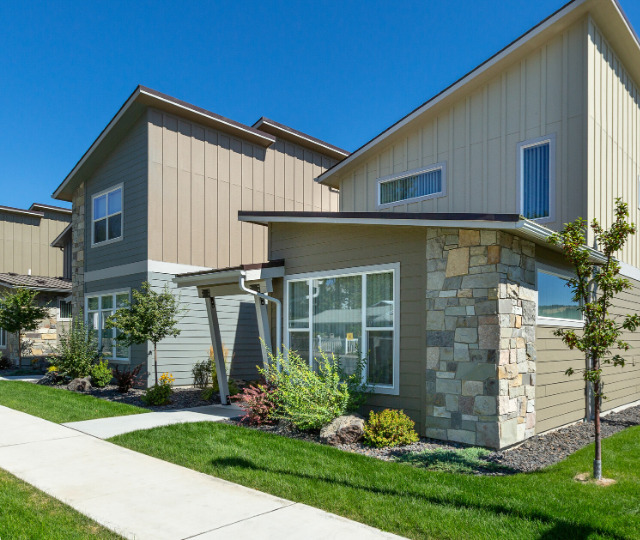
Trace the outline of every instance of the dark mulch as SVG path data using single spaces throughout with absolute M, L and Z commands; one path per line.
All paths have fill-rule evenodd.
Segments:
M 491 452 L 479 459 L 489 462 L 487 467 L 477 467 L 473 474 L 489 475 L 493 476 L 535 471 L 558 462 L 594 441 L 594 429 L 593 422 L 583 422 L 546 434 L 535 436 L 519 446 L 509 450 Z M 456 452 L 468 447 L 462 444 L 450 443 L 422 437 L 418 442 L 400 447 L 374 448 L 366 446 L 362 442 L 348 445 L 340 445 L 336 448 L 351 452 L 358 453 L 386 461 L 396 461 L 407 455 L 428 451 L 447 451 Z M 628 427 L 640 425 L 640 405 L 616 413 L 612 413 L 602 418 L 602 436 L 608 437 Z M 238 419 L 227 420 L 227 424 L 237 425 L 309 442 L 322 444 L 318 433 L 300 431 L 287 424 L 280 423 L 275 425 L 250 426 Z
M 517 472 L 527 472 L 534 471 L 561 461 L 573 453 L 594 441 L 594 427 L 593 422 L 583 422 L 549 433 L 533 437 L 514 449 L 493 453 L 485 458 L 491 462 L 505 466 Z M 602 418 L 601 425 L 602 437 L 608 437 L 629 427 L 640 425 L 640 405 L 622 411 L 610 414 Z

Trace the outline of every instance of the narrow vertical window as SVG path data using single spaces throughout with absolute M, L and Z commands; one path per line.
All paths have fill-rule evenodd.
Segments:
M 6 348 L 7 344 L 7 335 L 6 331 L 2 328 L 0 328 L 0 348 Z
M 555 156 L 554 137 L 522 143 L 519 147 L 520 183 L 520 200 L 521 212 L 524 217 L 530 219 L 551 219 L 553 211 L 553 200 Z

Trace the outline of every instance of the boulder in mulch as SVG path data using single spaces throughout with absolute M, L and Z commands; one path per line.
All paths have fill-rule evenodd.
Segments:
M 61 377 L 57 372 L 53 371 L 52 372 L 48 372 L 40 379 L 35 383 L 41 385 L 57 385 Z
M 78 378 L 74 379 L 67 385 L 67 389 L 71 391 L 80 392 L 87 392 L 91 390 L 92 386 L 91 387 L 90 377 L 83 378 Z
M 355 415 L 349 415 L 341 416 L 335 419 L 330 423 L 322 428 L 320 432 L 320 438 L 321 442 L 334 446 L 344 444 L 352 444 L 362 440 L 363 436 L 365 421 L 363 417 Z

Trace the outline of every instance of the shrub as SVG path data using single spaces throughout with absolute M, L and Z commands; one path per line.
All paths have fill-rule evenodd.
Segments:
M 259 384 L 255 386 L 248 386 L 234 398 L 245 412 L 245 414 L 241 419 L 252 425 L 274 424 L 277 420 L 272 416 L 276 408 L 276 393 L 274 389 L 269 387 L 265 384 Z
M 120 393 L 126 393 L 131 388 L 135 385 L 138 375 L 142 367 L 142 363 L 131 370 L 125 367 L 121 372 L 118 365 L 115 369 L 116 370 L 112 370 L 112 374 L 116 381 L 117 386 Z
M 98 356 L 98 347 L 97 338 L 94 330 L 84 322 L 81 313 L 80 316 L 74 317 L 69 328 L 61 331 L 58 344 L 53 350 L 57 357 L 49 359 L 50 363 L 55 365 L 60 373 L 69 376 L 71 379 L 88 377 L 91 373 L 92 365 Z
M 102 359 L 97 363 L 92 366 L 91 373 L 91 381 L 93 385 L 102 388 L 109 384 L 113 377 L 111 369 L 109 367 L 107 360 Z
M 57 366 L 53 365 L 51 365 L 47 368 L 47 372 L 57 372 L 58 370 Z
M 175 380 L 171 373 L 163 373 L 160 377 L 158 383 L 147 390 L 141 399 L 147 404 L 157 406 L 168 404 L 172 391 L 172 385 Z
M 13 367 L 11 361 L 6 357 L 1 357 L 0 360 L 0 370 L 11 369 L 9 368 Z
M 193 378 L 194 382 L 193 383 L 194 387 L 204 390 L 210 386 L 212 382 L 212 376 L 215 372 L 215 364 L 210 357 L 209 359 L 195 363 L 192 369 Z
M 271 367 L 267 370 L 261 370 L 268 384 L 275 389 L 276 410 L 272 417 L 289 421 L 299 430 L 318 430 L 323 426 L 347 411 L 350 403 L 349 384 L 344 381 L 338 360 L 334 356 L 330 358 L 323 354 L 318 362 L 318 370 L 314 371 L 307 362 L 291 349 L 286 356 L 281 353 L 278 357 L 271 356 Z M 277 369 L 273 366 L 278 366 L 282 369 Z
M 418 441 L 418 435 L 415 430 L 415 423 L 401 410 L 396 410 L 386 409 L 378 413 L 371 411 L 364 428 L 364 440 L 367 445 L 377 447 L 390 447 L 409 444 Z

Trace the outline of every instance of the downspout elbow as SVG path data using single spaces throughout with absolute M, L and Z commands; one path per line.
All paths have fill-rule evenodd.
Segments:
M 279 355 L 282 343 L 282 302 L 276 298 L 247 287 L 245 282 L 246 276 L 245 272 L 241 270 L 239 281 L 239 286 L 241 290 L 255 297 L 258 297 L 264 300 L 268 303 L 272 301 L 276 306 L 276 355 Z

